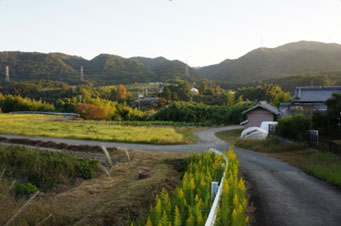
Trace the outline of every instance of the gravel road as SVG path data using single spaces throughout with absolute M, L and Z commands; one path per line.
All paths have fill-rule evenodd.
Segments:
M 257 225 L 266 226 L 341 226 L 341 192 L 340 190 L 312 177 L 282 161 L 248 150 L 236 147 L 235 151 L 238 156 L 243 173 L 248 184 L 256 207 L 256 215 Z M 153 151 L 180 152 L 200 152 L 212 147 L 221 150 L 228 150 L 229 144 L 221 140 L 213 135 L 217 132 L 239 128 L 238 126 L 229 126 L 197 132 L 198 143 L 191 145 L 158 145 L 132 144 L 92 141 L 34 137 L 6 135 L 0 135 L 9 138 L 27 138 L 48 141 L 61 142 L 71 144 L 77 144 L 100 145 L 110 147 L 117 147 Z

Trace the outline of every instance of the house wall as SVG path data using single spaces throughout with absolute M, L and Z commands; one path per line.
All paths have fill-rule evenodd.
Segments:
M 251 127 L 260 127 L 262 121 L 274 121 L 275 119 L 275 115 L 272 113 L 263 109 L 259 109 L 259 108 L 252 111 L 247 114 L 248 119 L 248 123 L 244 125 L 244 129 Z

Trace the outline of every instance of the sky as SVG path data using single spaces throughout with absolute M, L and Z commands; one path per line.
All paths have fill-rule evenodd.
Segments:
M 143 56 L 152 58 L 162 56 L 172 60 L 177 59 L 186 62 L 192 66 L 203 66 L 218 63 L 226 59 L 235 59 L 256 48 L 263 47 L 276 47 L 291 42 L 303 40 L 331 43 L 341 43 L 341 0 L 168 0 L 0 0 L 0 51 L 12 51 L 61 52 L 86 58 L 91 59 L 101 53 L 115 54 L 124 57 Z

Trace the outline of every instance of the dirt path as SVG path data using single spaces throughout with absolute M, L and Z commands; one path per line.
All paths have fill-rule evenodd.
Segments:
M 341 191 L 306 174 L 297 168 L 293 167 L 282 161 L 248 150 L 236 147 L 235 150 L 239 158 L 242 169 L 253 195 L 252 199 L 255 203 L 257 225 L 268 226 L 341 226 Z M 197 131 L 198 143 L 191 145 L 158 145 L 130 144 L 106 142 L 77 140 L 29 137 L 33 139 L 60 142 L 71 144 L 84 144 L 95 145 L 152 151 L 179 152 L 200 152 L 212 147 L 222 150 L 228 150 L 229 144 L 217 138 L 214 134 L 221 131 L 235 129 L 241 127 L 235 126 L 212 129 L 198 132 Z M 0 135 L 9 138 L 23 138 L 23 136 Z

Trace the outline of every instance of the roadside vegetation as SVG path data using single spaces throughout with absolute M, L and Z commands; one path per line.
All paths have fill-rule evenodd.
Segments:
M 40 136 L 75 139 L 97 140 L 134 143 L 165 144 L 179 144 L 194 143 L 196 142 L 193 133 L 196 129 L 186 128 L 156 127 L 150 126 L 134 126 L 114 125 L 110 122 L 104 122 L 77 120 L 68 121 L 62 120 L 55 120 L 55 116 L 36 115 L 14 114 L 0 114 L 0 133 L 5 134 L 9 134 L 35 136 Z
M 156 195 L 161 192 L 162 188 L 172 191 L 179 182 L 187 165 L 186 154 L 156 153 L 137 151 L 126 152 L 122 150 L 108 151 L 115 165 L 111 167 L 106 166 L 104 171 L 96 169 L 96 173 L 90 178 L 85 179 L 77 176 L 78 170 L 76 166 L 80 161 L 97 161 L 86 159 L 76 159 L 71 155 L 59 153 L 45 153 L 35 150 L 13 147 L 1 147 L 1 156 L 5 151 L 8 155 L 5 162 L 0 161 L 0 225 L 5 225 L 14 215 L 18 214 L 9 225 L 21 225 L 34 226 L 45 220 L 44 225 L 99 225 L 112 225 L 116 226 L 129 225 L 130 221 L 138 217 L 147 215 L 148 210 L 144 207 L 151 205 Z M 30 170 L 38 173 L 44 178 L 49 177 L 64 178 L 55 182 L 53 186 L 44 188 L 39 184 L 35 184 L 29 180 Z M 7 162 L 14 162 L 19 156 L 27 156 L 26 163 L 21 162 L 21 166 L 9 166 Z M 77 175 L 71 175 L 68 171 L 75 172 Z M 139 175 L 143 173 L 144 177 L 139 179 Z M 70 184 L 65 178 L 72 179 Z M 49 166 L 51 170 L 44 171 Z M 38 170 L 40 166 L 43 170 Z M 67 172 L 63 170 L 68 168 Z M 26 203 L 27 207 L 23 208 Z M 46 155 L 50 155 L 49 159 Z M 33 161 L 39 163 L 31 163 Z
M 224 131 L 216 134 L 218 137 L 226 141 L 239 147 L 256 151 L 284 161 L 303 170 L 307 173 L 320 179 L 330 184 L 335 185 L 341 188 L 341 157 L 327 152 L 322 152 L 309 148 L 305 146 L 292 143 L 286 143 L 274 138 L 269 138 L 263 141 L 255 140 L 243 140 L 239 139 L 242 130 L 233 130 L 229 131 Z
M 218 205 L 218 213 L 215 225 L 238 226 L 247 225 L 248 219 L 246 215 L 247 202 L 245 196 L 245 187 L 243 179 L 238 176 L 239 164 L 237 158 L 231 148 L 228 154 L 228 166 L 224 167 L 225 157 L 211 152 L 207 152 L 200 155 L 195 154 L 190 157 L 188 168 L 184 175 L 182 182 L 171 194 L 165 189 L 156 197 L 154 206 L 150 207 L 149 215 L 136 222 L 133 222 L 132 225 L 148 225 L 146 226 L 171 225 L 204 226 L 206 221 L 215 197 L 211 196 L 211 190 L 210 186 L 212 181 L 218 181 L 223 183 L 221 199 Z M 221 179 L 225 171 L 226 177 L 223 181 Z
M 97 160 L 83 159 L 77 158 L 73 156 L 58 152 L 43 152 L 33 151 L 23 147 L 5 146 L 0 146 L 0 169 L 4 169 L 4 177 L 20 178 L 21 181 L 26 181 L 40 187 L 50 187 L 56 184 L 68 184 L 72 178 L 76 178 L 89 179 L 93 178 L 98 169 L 99 163 Z

